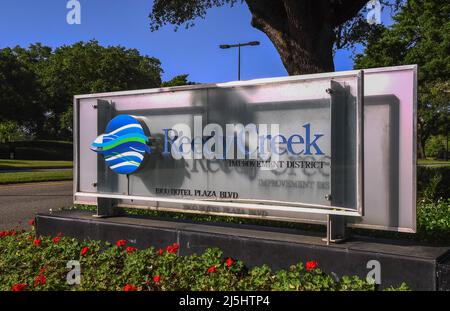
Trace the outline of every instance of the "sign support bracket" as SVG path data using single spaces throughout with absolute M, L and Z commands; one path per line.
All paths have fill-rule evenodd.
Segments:
M 117 176 L 113 175 L 107 168 L 102 157 L 98 155 L 97 166 L 98 168 L 96 186 L 99 191 L 103 192 L 117 191 L 117 187 L 118 183 Z M 97 135 L 104 133 L 106 129 L 107 123 L 113 116 L 115 114 L 114 103 L 104 100 L 97 100 L 97 103 L 94 108 L 97 109 Z M 118 200 L 111 198 L 107 198 L 97 197 L 97 213 L 93 217 L 101 218 L 117 216 L 123 213 L 118 206 Z
M 346 228 L 346 221 L 345 216 L 335 215 L 329 215 L 328 213 L 327 218 L 327 225 L 326 238 L 323 239 L 323 241 L 326 241 L 326 244 L 329 245 L 332 243 L 340 243 L 345 242 L 348 238 L 348 236 Z

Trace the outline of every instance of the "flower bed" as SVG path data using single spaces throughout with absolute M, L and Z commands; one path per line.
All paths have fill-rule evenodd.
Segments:
M 375 290 L 375 286 L 357 277 L 346 277 L 336 280 L 321 271 L 320 264 L 313 260 L 304 264 L 300 263 L 287 270 L 273 272 L 267 265 L 249 269 L 240 261 L 223 255 L 219 249 L 208 249 L 202 255 L 178 256 L 179 245 L 175 243 L 168 246 L 164 249 L 149 248 L 144 250 L 137 249 L 124 240 L 119 240 L 114 244 L 97 241 L 86 241 L 82 242 L 63 236 L 35 238 L 34 232 L 17 232 L 13 230 L 0 232 L 0 290 L 22 291 L 27 290 L 110 290 L 118 291 L 207 290 Z M 65 267 L 70 259 L 79 261 L 81 269 L 81 284 L 71 285 L 67 281 L 67 275 L 71 268 Z M 399 289 L 406 289 L 406 285 L 402 285 Z

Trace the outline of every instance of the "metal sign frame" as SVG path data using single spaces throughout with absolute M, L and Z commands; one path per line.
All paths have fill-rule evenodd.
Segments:
M 284 221 L 319 224 L 327 224 L 328 215 L 349 216 L 347 226 L 351 227 L 404 232 L 416 232 L 416 226 L 416 158 L 417 88 L 417 65 L 408 65 L 364 70 L 365 82 L 359 86 L 367 94 L 361 94 L 360 103 L 367 96 L 390 94 L 397 96 L 400 104 L 397 117 L 399 121 L 399 152 L 398 185 L 395 189 L 399 192 L 397 210 L 391 211 L 392 207 L 374 196 L 373 191 L 383 191 L 383 189 L 374 189 L 378 186 L 371 173 L 377 173 L 372 162 L 373 158 L 369 151 L 367 155 L 369 162 L 364 163 L 363 150 L 368 148 L 363 145 L 364 137 L 361 137 L 359 148 L 362 152 L 359 153 L 358 181 L 358 210 L 356 211 L 326 207 L 320 208 L 313 207 L 309 204 L 298 204 L 294 207 L 276 203 L 276 204 L 262 206 L 253 202 L 217 202 L 198 200 L 191 206 L 193 200 L 184 200 L 168 198 L 129 196 L 118 194 L 103 194 L 80 191 L 79 168 L 79 105 L 82 100 L 108 99 L 132 95 L 142 95 L 163 92 L 172 92 L 212 88 L 230 88 L 242 86 L 253 86 L 277 83 L 288 83 L 292 81 L 304 81 L 323 78 L 329 79 L 352 76 L 360 71 L 352 71 L 263 79 L 215 84 L 198 85 L 120 92 L 80 95 L 74 97 L 74 204 L 97 204 L 97 199 L 110 199 L 118 201 L 117 207 L 127 207 L 176 212 L 193 213 Z M 391 216 L 374 216 L 393 212 L 398 214 L 397 222 L 385 220 Z M 373 130 L 364 128 L 364 121 L 361 117 L 358 126 L 360 132 L 364 132 L 364 136 Z M 262 215 L 257 212 L 262 209 L 273 208 L 268 214 Z M 358 112 L 368 117 L 367 105 Z M 364 183 L 368 184 L 368 190 L 364 191 Z M 369 167 L 369 176 L 363 173 Z M 370 133 L 367 142 L 371 142 Z M 233 212 L 239 209 L 239 215 Z M 383 175 L 388 170 L 384 168 Z
M 209 84 L 153 89 L 146 90 L 84 95 L 75 96 L 74 101 L 74 141 L 76 142 L 74 150 L 74 197 L 99 198 L 122 200 L 139 201 L 143 202 L 166 203 L 211 207 L 237 208 L 238 209 L 248 211 L 251 218 L 252 210 L 260 210 L 282 212 L 288 212 L 292 215 L 299 213 L 313 213 L 329 215 L 351 216 L 358 217 L 363 216 L 363 128 L 363 116 L 362 118 L 364 96 L 363 95 L 363 71 L 349 71 L 349 72 L 296 76 L 284 78 L 266 79 L 216 84 Z M 151 197 L 98 193 L 88 193 L 79 191 L 79 176 L 80 172 L 78 159 L 79 157 L 79 110 L 80 100 L 93 97 L 100 98 L 141 94 L 151 94 L 157 92 L 174 92 L 188 90 L 194 90 L 216 88 L 232 88 L 240 86 L 252 86 L 270 84 L 281 84 L 329 78 L 331 82 L 334 78 L 345 78 L 343 77 L 355 78 L 357 82 L 357 97 L 355 102 L 357 119 L 356 122 L 356 155 L 357 159 L 356 168 L 356 195 L 357 209 L 337 206 L 332 206 L 294 202 L 254 200 L 247 200 L 243 199 L 232 202 L 225 202 L 221 200 L 182 199 L 162 197 Z M 297 221 L 296 217 L 282 217 L 284 221 Z M 278 220 L 281 217 L 275 217 L 267 216 L 266 219 Z M 180 211 L 185 211 L 185 208 L 178 209 L 174 209 Z M 233 215 L 239 217 L 241 213 Z M 217 213 L 211 212 L 215 214 L 224 214 L 222 213 Z

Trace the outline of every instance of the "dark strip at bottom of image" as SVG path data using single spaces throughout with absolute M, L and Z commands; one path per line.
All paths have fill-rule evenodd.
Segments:
M 448 297 L 448 293 L 442 292 L 31 292 L 25 293 L 4 292 L 0 294 L 0 306 L 19 305 L 23 307 L 32 306 L 42 303 L 49 307 L 62 307 L 66 305 L 71 308 L 100 307 L 148 307 L 155 311 L 162 307 L 168 310 L 295 310 L 301 310 L 306 308 L 329 307 L 362 307 L 381 308 L 399 306 L 404 307 L 418 303 L 424 299 L 442 299 L 443 303 Z

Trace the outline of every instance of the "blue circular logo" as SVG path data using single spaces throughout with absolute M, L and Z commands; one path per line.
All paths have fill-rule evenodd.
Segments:
M 118 174 L 131 174 L 137 171 L 144 159 L 146 153 L 150 153 L 151 149 L 148 145 L 149 138 L 145 134 L 143 127 L 135 117 L 128 115 L 119 115 L 112 119 L 107 125 L 105 133 L 97 137 L 91 145 L 91 150 L 103 155 L 107 165 L 111 170 Z

